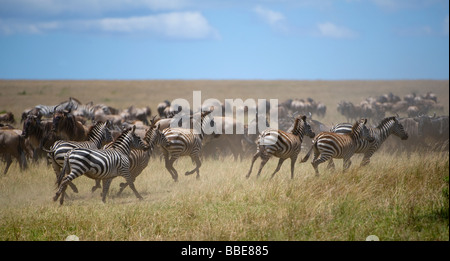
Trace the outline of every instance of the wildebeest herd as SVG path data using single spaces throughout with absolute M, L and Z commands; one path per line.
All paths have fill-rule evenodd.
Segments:
M 2 173 L 6 174 L 14 158 L 22 171 L 44 158 L 54 169 L 57 179 L 58 189 L 54 199 L 63 203 L 67 185 L 76 193 L 77 189 L 72 180 L 82 175 L 88 176 L 96 181 L 92 190 L 102 187 L 102 200 L 105 201 L 112 178 L 123 176 L 127 182 L 120 184 L 119 195 L 128 185 L 138 198 L 142 198 L 134 185 L 135 178 L 147 167 L 152 156 L 158 154 L 164 159 L 166 169 L 175 182 L 179 175 L 173 165 L 180 156 L 189 156 L 195 165 L 194 169 L 187 171 L 185 175 L 195 174 L 199 178 L 202 159 L 210 157 L 217 158 L 233 155 L 235 161 L 252 155 L 251 165 L 246 177 L 250 176 L 255 161 L 261 157 L 257 177 L 270 158 L 277 157 L 279 161 L 272 177 L 278 172 L 286 158 L 291 160 L 291 178 L 294 178 L 294 168 L 301 148 L 306 146 L 307 154 L 300 162 L 306 162 L 313 152 L 312 166 L 319 176 L 318 165 L 327 161 L 329 167 L 334 167 L 333 158 L 343 158 L 344 170 L 350 167 L 352 154 L 359 153 L 364 154 L 361 166 L 369 164 L 370 158 L 391 135 L 399 137 L 389 139 L 385 146 L 395 147 L 397 151 L 436 150 L 448 150 L 449 134 L 449 116 L 427 115 L 431 109 L 441 109 L 433 92 L 422 95 L 410 94 L 401 99 L 391 93 L 374 98 L 368 98 L 357 105 L 342 100 L 337 106 L 337 110 L 351 123 L 342 123 L 331 126 L 312 118 L 323 118 L 327 110 L 325 104 L 310 99 L 289 99 L 278 104 L 279 129 L 265 129 L 253 134 L 248 133 L 248 125 L 226 116 L 212 116 L 213 110 L 223 110 L 225 105 L 205 106 L 187 115 L 192 127 L 187 129 L 173 124 L 174 118 L 180 111 L 167 100 L 157 105 L 155 116 L 149 107 L 139 108 L 132 106 L 121 110 L 104 104 L 83 103 L 72 97 L 56 105 L 39 105 L 24 110 L 20 119 L 21 128 L 15 128 L 16 120 L 11 112 L 0 113 L 0 154 L 6 166 Z M 221 127 L 244 128 L 244 133 L 223 134 L 224 130 L 206 134 L 203 130 L 207 125 L 214 127 L 218 121 Z M 256 121 L 269 121 L 269 115 L 257 115 Z M 193 127 L 201 129 L 200 133 L 194 132 Z M 398 117 L 399 112 L 408 117 Z

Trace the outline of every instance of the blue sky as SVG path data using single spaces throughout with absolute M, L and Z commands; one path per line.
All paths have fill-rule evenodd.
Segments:
M 449 79 L 449 1 L 444 0 L 193 0 L 0 0 L 0 79 L 257 79 L 334 80 Z

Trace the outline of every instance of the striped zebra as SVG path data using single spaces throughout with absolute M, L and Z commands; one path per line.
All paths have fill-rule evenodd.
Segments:
M 341 134 L 330 132 L 321 132 L 313 139 L 313 144 L 307 154 L 302 160 L 301 162 L 305 162 L 308 160 L 312 150 L 314 150 L 314 158 L 312 163 L 317 177 L 319 174 L 318 165 L 333 158 L 342 158 L 344 162 L 343 166 L 345 171 L 350 167 L 351 163 L 350 159 L 353 155 L 361 142 L 365 142 L 363 140 L 373 141 L 374 139 L 370 134 L 366 124 L 368 119 L 361 119 L 354 124 L 350 133 L 346 134 Z
M 374 153 L 378 150 L 384 141 L 392 134 L 399 137 L 402 141 L 408 139 L 408 135 L 403 126 L 396 117 L 387 117 L 382 120 L 376 128 L 368 128 L 371 138 L 372 136 L 375 140 L 371 142 L 363 140 L 359 143 L 355 153 L 364 153 L 364 156 L 360 166 L 364 166 L 370 163 L 370 159 Z M 352 125 L 349 123 L 341 123 L 334 126 L 330 129 L 330 133 L 331 132 L 342 134 L 350 133 L 352 129 Z M 333 159 L 330 159 L 329 167 L 334 167 Z
M 170 127 L 163 130 L 163 134 L 166 138 L 168 142 L 167 145 L 162 145 L 161 150 L 164 156 L 166 169 L 167 169 L 176 183 L 178 179 L 178 174 L 173 165 L 178 158 L 182 156 L 190 156 L 193 162 L 195 162 L 196 166 L 193 170 L 185 173 L 185 175 L 190 175 L 196 172 L 197 174 L 196 178 L 200 178 L 199 169 L 201 165 L 200 156 L 202 146 L 202 142 L 205 134 L 204 131 L 206 124 L 210 124 L 212 118 L 209 114 L 215 109 L 211 106 L 210 110 L 201 112 L 201 118 L 200 122 L 192 120 L 194 129 L 176 128 L 172 128 Z M 196 134 L 193 130 L 200 130 L 200 133 Z
M 130 150 L 130 171 L 133 181 L 137 178 L 148 165 L 150 157 L 153 152 L 155 145 L 167 145 L 168 142 L 166 138 L 159 129 L 159 125 L 152 120 L 150 127 L 147 131 L 145 135 L 144 140 L 149 146 L 149 150 L 133 149 Z M 120 189 L 116 196 L 119 196 L 122 192 L 128 185 L 127 183 L 120 183 Z M 100 180 L 96 180 L 96 185 L 92 189 L 93 193 L 97 188 L 101 188 L 100 184 Z M 113 143 L 109 143 L 102 148 L 107 149 L 111 147 Z
M 110 132 L 107 128 L 108 122 L 98 122 L 93 126 L 92 126 L 88 134 L 88 141 L 76 141 L 58 140 L 51 146 L 49 150 L 42 149 L 47 152 L 48 157 L 52 163 L 52 166 L 55 172 L 56 176 L 58 176 L 64 163 L 64 158 L 68 151 L 78 148 L 101 149 L 102 143 L 111 141 L 112 137 Z M 69 182 L 69 185 L 76 194 L 78 191 L 75 185 Z
M 124 177 L 126 181 L 135 194 L 137 198 L 142 199 L 142 197 L 137 191 L 134 185 L 133 179 L 130 172 L 130 163 L 129 156 L 131 147 L 147 150 L 149 146 L 143 142 L 141 138 L 135 134 L 135 126 L 132 128 L 124 130 L 120 136 L 116 140 L 109 149 L 104 150 L 100 149 L 77 148 L 68 152 L 65 158 L 63 169 L 57 179 L 58 189 L 53 199 L 55 202 L 61 195 L 60 202 L 61 206 L 64 201 L 64 193 L 69 182 L 80 176 L 85 175 L 90 178 L 95 179 L 99 179 L 103 181 L 102 201 L 106 202 L 106 196 L 113 177 L 120 176 Z
M 46 105 L 39 105 L 35 106 L 35 109 L 38 109 L 41 116 L 48 117 L 52 117 L 55 111 L 57 110 L 61 110 L 61 111 L 65 110 L 70 111 L 77 108 L 80 103 L 81 105 L 81 102 L 76 99 L 72 97 L 70 97 L 68 101 L 65 101 L 57 105 L 50 106 Z
M 261 157 L 261 163 L 257 175 L 259 177 L 262 169 L 269 159 L 273 156 L 280 158 L 278 164 L 275 170 L 271 176 L 272 179 L 277 172 L 278 172 L 286 158 L 291 158 L 291 179 L 294 179 L 294 168 L 296 160 L 300 151 L 304 135 L 306 135 L 312 139 L 316 134 L 311 130 L 311 126 L 306 122 L 306 116 L 299 115 L 295 118 L 293 127 L 287 132 L 281 130 L 267 129 L 260 134 L 257 140 L 257 151 L 253 156 L 251 166 L 246 178 L 250 177 L 254 163 L 258 157 Z

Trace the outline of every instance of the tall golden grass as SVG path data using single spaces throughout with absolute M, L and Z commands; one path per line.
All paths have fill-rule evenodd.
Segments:
M 52 200 L 55 190 L 53 170 L 43 162 L 21 173 L 17 166 L 13 166 L 9 174 L 0 178 L 0 240 L 64 240 L 68 235 L 75 234 L 82 240 L 365 240 L 368 235 L 376 235 L 382 240 L 449 240 L 448 203 L 442 191 L 448 188 L 449 167 L 448 152 L 405 155 L 393 157 L 389 155 L 375 155 L 370 165 L 359 169 L 360 157 L 355 157 L 349 171 L 343 173 L 341 162 L 337 161 L 337 168 L 334 172 L 321 165 L 321 176 L 315 177 L 310 163 L 297 163 L 294 180 L 290 179 L 289 163 L 270 181 L 269 176 L 276 166 L 277 161 L 273 159 L 268 162 L 259 179 L 253 176 L 246 180 L 245 175 L 249 167 L 249 159 L 235 163 L 231 157 L 220 160 L 209 159 L 203 162 L 200 181 L 191 176 L 181 176 L 178 183 L 173 182 L 160 159 L 153 159 L 135 183 L 144 200 L 140 202 L 128 188 L 119 198 L 115 196 L 122 178 L 114 180 L 106 203 L 102 203 L 99 191 L 91 193 L 94 181 L 85 177 L 74 180 L 80 191 L 77 195 L 68 189 L 70 198 L 61 206 Z M 193 168 L 190 158 L 182 158 L 175 166 L 181 172 Z

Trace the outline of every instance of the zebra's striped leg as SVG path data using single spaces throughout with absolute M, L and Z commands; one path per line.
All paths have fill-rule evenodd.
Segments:
M 128 186 L 131 188 L 135 195 L 139 200 L 143 200 L 143 198 L 138 192 L 135 187 L 134 183 L 134 179 L 129 176 L 125 176 Z
M 95 180 L 95 184 L 91 189 L 92 194 L 94 192 L 98 189 L 102 187 L 100 183 L 102 181 L 100 180 Z
M 173 166 L 174 161 L 178 158 L 171 157 L 173 158 L 169 159 L 169 154 L 164 153 L 165 165 L 166 169 L 168 170 L 170 175 L 171 175 L 175 182 L 177 182 L 178 176 L 177 172 L 176 171 Z
M 60 205 L 62 205 L 64 201 L 64 198 L 66 194 L 67 184 L 68 182 L 66 178 L 61 184 L 59 187 L 58 192 L 57 190 L 56 194 L 53 199 L 55 202 L 60 196 Z
M 128 183 L 120 183 L 120 189 L 116 196 L 120 196 L 123 191 L 128 185 Z
M 246 178 L 249 178 L 252 171 L 252 170 L 254 163 L 256 160 L 260 155 L 259 151 L 257 152 L 253 155 L 253 156 L 249 172 L 248 173 L 246 176 Z
M 176 183 L 178 179 L 178 174 L 176 170 L 173 165 L 174 163 L 178 158 L 179 157 L 172 156 L 170 160 L 168 162 L 168 166 L 166 161 L 166 167 L 169 171 L 169 172 L 172 176 L 172 177 Z
M 363 167 L 369 164 L 370 163 L 370 159 L 372 155 L 372 153 L 368 154 L 364 154 L 364 156 L 361 162 L 360 166 Z
M 103 179 L 102 182 L 102 188 L 103 186 L 102 193 L 102 202 L 105 203 L 106 203 L 106 197 L 109 190 L 110 185 L 112 180 L 112 178 L 108 179 Z
M 333 169 L 334 170 L 335 169 L 335 165 L 333 159 L 331 158 L 328 163 L 327 168 L 329 169 Z
M 295 178 L 294 177 L 294 171 L 295 163 L 297 159 L 297 156 L 293 157 L 291 157 L 291 179 Z
M 280 169 L 283 163 L 286 159 L 287 158 L 280 158 L 277 166 L 275 170 L 271 176 L 270 180 L 271 179 L 274 177 L 274 176 Z
M 191 157 L 192 161 L 194 161 L 196 165 L 196 168 L 195 168 L 191 171 L 186 172 L 185 175 L 190 175 L 194 173 L 195 172 L 197 172 L 197 174 L 196 178 L 199 179 L 200 177 L 199 173 L 199 169 L 201 165 L 201 162 L 198 155 L 192 155 Z
M 65 177 L 59 186 L 59 188 L 54 197 L 53 200 L 56 201 L 59 197 L 61 194 L 60 203 L 62 205 L 64 201 L 65 192 L 67 188 L 68 184 L 69 184 L 76 178 L 82 175 L 84 173 L 79 173 L 71 172 L 70 174 Z
M 124 182 L 125 183 L 120 183 L 120 189 L 116 196 L 120 196 L 123 191 L 128 185 L 128 183 Z M 135 182 L 136 177 L 132 177 L 132 181 Z
M 68 185 L 72 189 L 74 193 L 78 193 L 78 189 L 77 189 L 76 185 L 71 182 L 69 182 Z
M 260 167 L 257 174 L 257 178 L 259 177 L 262 170 L 265 164 L 266 164 L 270 157 L 266 156 L 264 157 L 263 155 L 262 160 L 260 164 Z
M 318 158 L 319 155 L 315 153 L 315 155 L 314 159 L 311 164 L 314 168 L 316 177 L 317 176 L 319 176 L 318 165 L 322 163 L 327 161 L 328 160 L 333 156 L 325 154 L 320 154 L 320 158 Z
M 344 158 L 343 163 L 343 172 L 344 172 L 351 166 L 351 162 L 350 158 Z

